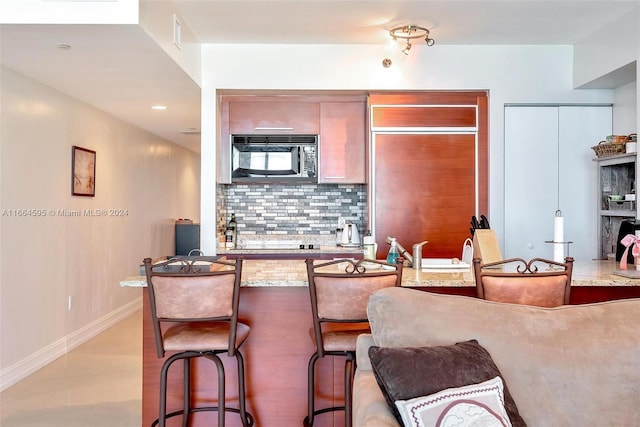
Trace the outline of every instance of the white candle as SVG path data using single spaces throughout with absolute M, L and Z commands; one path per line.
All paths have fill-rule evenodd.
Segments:
M 553 260 L 557 262 L 564 262 L 564 242 L 564 223 L 564 219 L 559 212 L 561 211 L 557 211 L 554 220 L 554 228 L 553 245 L 554 249 L 553 254 Z

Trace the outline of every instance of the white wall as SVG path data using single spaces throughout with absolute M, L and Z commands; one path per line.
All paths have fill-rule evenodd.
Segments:
M 614 105 L 615 105 L 613 117 L 613 134 L 626 135 L 633 133 L 637 133 L 638 126 L 637 115 L 637 83 L 635 81 L 619 87 L 614 90 Z
M 215 182 L 214 178 L 216 131 L 214 120 L 218 113 L 215 100 L 216 90 L 227 89 L 368 90 L 489 90 L 490 116 L 490 209 L 488 213 L 492 226 L 501 238 L 504 216 L 503 183 L 504 103 L 613 103 L 613 90 L 573 90 L 573 49 L 569 46 L 436 46 L 416 45 L 407 57 L 385 46 L 353 45 L 332 46 L 326 45 L 203 45 L 202 169 L 208 176 L 203 176 L 201 201 L 202 245 L 206 253 L 213 252 L 215 245 Z M 392 58 L 393 65 L 386 70 L 380 63 L 384 57 Z
M 197 83 L 201 84 L 201 59 L 200 44 L 197 38 L 185 21 L 179 14 L 173 2 L 153 0 L 141 0 L 140 5 L 140 24 L 145 30 L 166 53 Z M 180 24 L 179 45 L 174 44 L 174 16 Z
M 173 223 L 178 216 L 199 219 L 200 166 L 197 154 L 132 126 L 11 70 L 1 67 L 0 72 L 1 105 L 0 150 L 0 237 L 0 352 L 2 389 L 8 386 L 130 312 L 140 308 L 142 289 L 119 288 L 118 282 L 125 277 L 136 275 L 143 258 L 173 254 Z M 71 196 L 71 148 L 73 144 L 96 151 L 96 197 Z M 87 217 L 62 217 L 58 210 L 125 209 L 125 216 Z M 14 216 L 22 209 L 42 209 L 44 216 Z M 73 309 L 67 310 L 68 296 L 73 296 Z
M 638 60 L 638 50 L 640 46 L 640 6 L 613 22 L 609 22 L 603 27 L 575 45 L 574 66 L 573 74 L 575 88 L 597 80 L 606 81 L 614 81 L 619 80 L 623 85 L 634 80 L 633 67 L 624 67 Z

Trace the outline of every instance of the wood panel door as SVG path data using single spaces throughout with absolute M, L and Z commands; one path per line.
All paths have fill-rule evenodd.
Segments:
M 324 102 L 320 104 L 320 117 L 319 170 L 318 183 L 366 183 L 366 106 L 365 101 L 360 102 Z
M 373 195 L 374 199 L 375 231 L 378 244 L 378 258 L 384 257 L 389 247 L 385 240 L 387 236 L 395 236 L 400 244 L 410 251 L 413 244 L 425 240 L 430 242 L 423 247 L 423 257 L 460 257 L 463 241 L 470 236 L 469 225 L 471 217 L 477 214 L 478 198 L 478 184 L 477 139 L 475 133 L 423 134 L 404 133 L 392 134 L 374 133 L 374 150 L 375 162 Z
M 235 134 L 318 134 L 320 130 L 320 123 L 319 102 L 302 102 L 288 101 L 272 102 L 268 100 L 263 101 L 241 102 L 229 102 L 229 133 Z

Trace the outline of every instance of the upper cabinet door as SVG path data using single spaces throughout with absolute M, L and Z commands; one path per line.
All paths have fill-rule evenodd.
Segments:
M 373 128 L 380 130 L 385 129 L 393 129 L 397 128 L 417 130 L 423 129 L 432 130 L 436 128 L 467 128 L 473 130 L 477 129 L 477 110 L 475 105 L 469 106 L 460 106 L 456 105 L 447 107 L 441 105 L 437 106 L 423 105 L 403 106 L 386 105 L 388 106 L 377 106 L 372 109 L 372 118 Z
M 366 183 L 366 130 L 365 126 L 366 110 L 366 102 L 324 102 L 320 104 L 319 170 L 318 183 Z
M 310 102 L 270 101 L 229 102 L 229 134 L 319 134 L 320 130 L 319 118 L 320 119 L 319 106 L 318 102 Z

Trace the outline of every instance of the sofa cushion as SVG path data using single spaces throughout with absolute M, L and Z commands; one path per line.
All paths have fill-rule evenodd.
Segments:
M 431 395 L 407 400 L 396 401 L 396 406 L 400 412 L 405 427 L 417 427 L 451 425 L 461 426 L 512 427 L 504 405 L 504 399 L 503 382 L 499 376 L 482 383 L 447 389 Z M 455 419 L 455 423 L 450 422 Z
M 640 425 L 640 299 L 634 299 L 552 308 L 545 308 L 485 301 L 477 298 L 438 294 L 405 288 L 392 288 L 376 292 L 369 300 L 368 315 L 374 340 L 380 347 L 415 347 L 438 346 L 475 339 L 488 351 L 498 367 L 523 419 L 531 426 L 558 425 L 586 426 L 605 425 Z
M 404 400 L 431 395 L 443 390 L 481 383 L 502 375 L 490 355 L 476 340 L 472 340 L 447 346 L 391 348 L 373 347 L 369 348 L 369 355 L 374 374 L 389 406 L 400 423 L 401 415 L 395 404 L 398 400 Z M 526 425 L 520 416 L 515 402 L 505 386 L 505 405 L 511 421 L 514 426 Z

